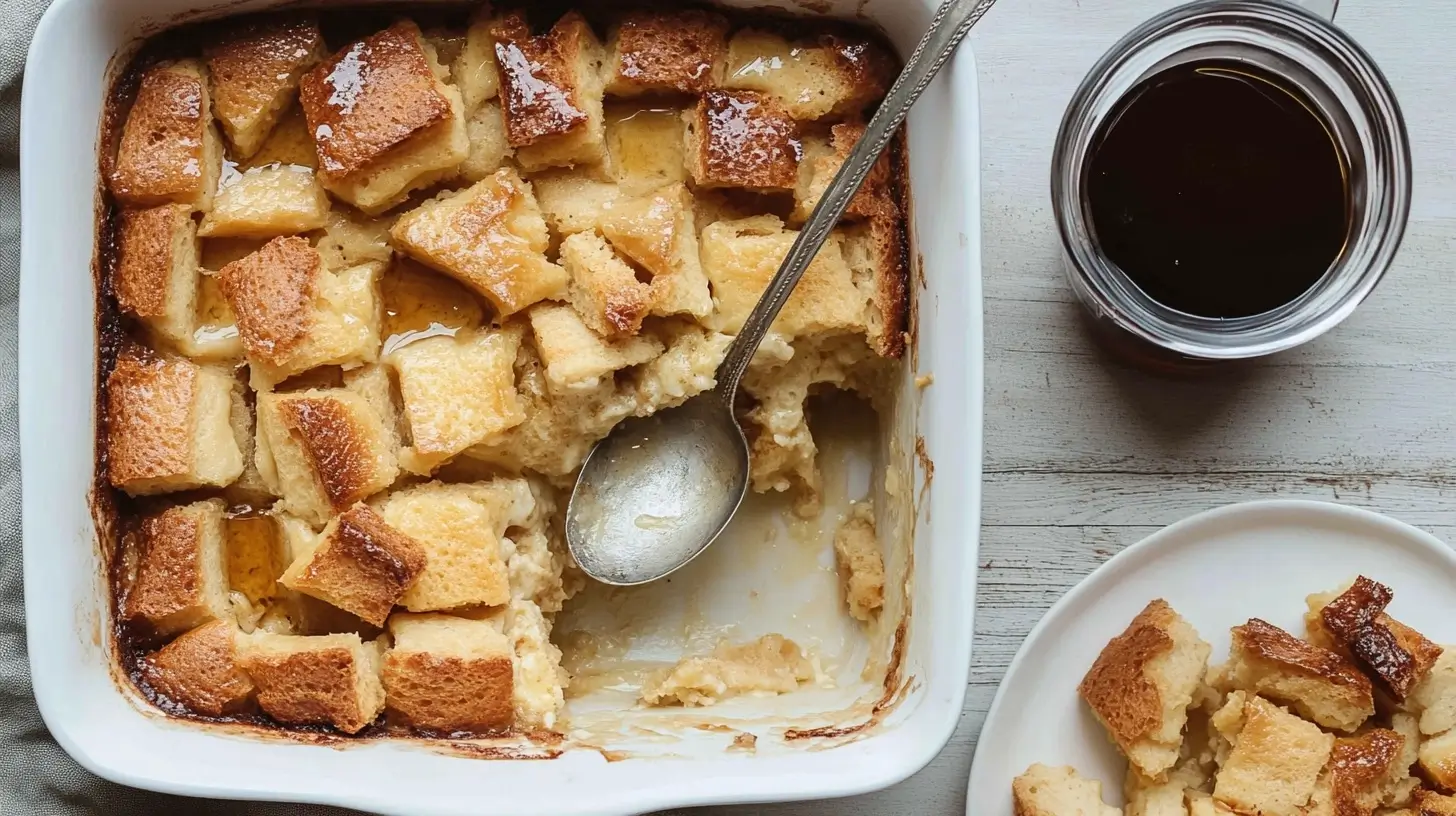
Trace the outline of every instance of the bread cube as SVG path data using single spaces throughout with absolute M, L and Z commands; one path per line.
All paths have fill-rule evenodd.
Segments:
M 1216 800 L 1211 795 L 1202 792 L 1188 791 L 1186 794 L 1187 816 L 1237 816 L 1234 811 Z
M 385 694 L 379 678 L 381 658 L 378 643 L 364 643 L 357 634 L 335 634 L 316 636 L 283 635 L 257 631 L 238 637 L 241 664 L 256 684 L 258 703 L 265 713 L 281 723 L 303 725 L 330 725 L 347 733 L 357 733 L 374 721 L 384 708 Z
M 1329 729 L 1353 732 L 1375 713 L 1373 690 L 1370 682 L 1353 662 L 1340 654 L 1309 644 L 1260 619 L 1250 619 L 1245 625 L 1233 627 L 1229 662 L 1211 675 L 1211 683 L 1223 691 L 1242 690 L 1291 707 L 1299 715 Z
M 900 219 L 889 216 L 875 216 L 863 223 L 841 230 L 843 254 L 851 269 L 855 284 L 867 306 L 864 313 L 867 340 L 877 355 L 887 358 L 899 358 L 905 350 L 909 305 L 908 294 L 909 272 L 907 261 L 906 236 Z
M 257 460 L 259 471 L 281 501 L 282 508 L 320 527 L 332 516 L 391 485 L 399 472 L 390 429 L 364 396 L 345 389 L 314 389 L 289 393 L 259 392 L 257 406 L 258 421 Z
M 411 190 L 424 187 L 454 173 L 470 152 L 463 105 L 458 90 L 442 81 L 444 73 L 415 23 L 405 20 L 343 49 L 302 77 L 300 99 L 315 144 L 323 185 L 332 193 L 368 214 L 377 214 L 401 202 Z
M 237 168 L 242 171 L 277 165 L 301 167 L 317 171 L 318 159 L 313 137 L 301 108 L 291 104 L 282 115 L 265 140 L 251 157 L 238 161 Z
M 471 19 L 463 46 L 452 64 L 451 72 L 454 83 L 460 90 L 467 116 L 475 115 L 484 103 L 498 96 L 500 80 L 496 59 L 495 42 L 491 29 L 490 5 L 486 4 L 481 7 Z
M 701 265 L 692 195 L 682 183 L 661 188 L 647 196 L 619 201 L 600 221 L 601 231 L 615 249 L 632 260 L 650 277 L 652 315 L 688 314 L 702 319 L 712 312 L 712 301 L 706 276 Z
M 647 362 L 662 353 L 664 347 L 657 339 L 648 336 L 630 337 L 613 342 L 592 331 L 572 307 L 553 303 L 544 303 L 533 307 L 529 315 L 538 350 L 545 365 L 549 382 L 556 390 L 587 389 L 594 388 L 616 371 Z
M 263 388 L 322 365 L 354 365 L 377 360 L 381 318 L 375 284 L 382 269 L 380 264 L 366 264 L 336 273 L 325 268 L 321 255 L 302 237 L 275 238 L 258 251 L 221 269 L 218 281 L 237 318 L 237 326 L 248 361 L 252 365 L 254 388 Z
M 377 511 L 391 526 L 418 542 L 425 553 L 425 568 L 399 602 L 412 612 L 446 610 L 478 605 L 495 606 L 507 603 L 512 598 L 502 540 L 509 528 L 526 524 L 537 505 L 526 481 L 518 479 L 499 479 L 483 484 L 447 484 L 432 482 L 397 490 L 378 502 Z
M 810 218 L 820 199 L 865 132 L 865 125 L 859 120 L 832 125 L 830 138 L 812 137 L 804 139 L 792 221 L 803 224 Z M 842 216 L 849 220 L 857 220 L 879 215 L 898 217 L 898 211 L 893 195 L 893 175 L 891 149 L 887 148 L 874 165 Z
M 395 605 L 424 570 L 426 559 L 424 546 L 390 526 L 374 511 L 365 505 L 357 504 L 331 520 L 319 536 L 312 551 L 300 554 L 278 580 L 289 589 L 315 597 L 351 613 L 374 626 L 382 626 Z
M 661 107 L 657 102 L 645 109 L 636 105 L 619 103 L 606 108 L 606 137 L 617 184 L 625 195 L 645 195 L 667 185 L 688 182 L 689 176 L 685 162 L 684 127 L 681 109 Z
M 210 209 L 221 169 L 222 149 L 212 119 L 210 95 L 206 73 L 199 62 L 191 59 L 157 65 L 144 72 L 133 104 L 122 130 L 118 150 L 110 175 L 110 190 L 119 200 L 134 207 L 152 207 L 175 202 L 203 212 Z
M 1414 811 L 1406 811 L 1413 816 L 1456 816 L 1456 796 L 1444 796 L 1434 792 L 1423 790 L 1415 792 Z
M 684 112 L 686 167 L 696 186 L 700 188 L 735 187 L 765 193 L 793 191 L 798 183 L 799 130 L 797 123 L 772 97 L 751 91 L 712 91 L 705 92 L 696 106 Z
M 1419 751 L 1419 766 L 1426 779 L 1441 791 L 1456 794 L 1456 729 L 1423 741 Z
M 1400 781 L 1408 778 L 1409 763 L 1402 766 L 1405 740 L 1399 733 L 1386 729 L 1377 728 L 1353 737 L 1335 738 L 1331 754 L 1308 807 L 1296 811 L 1301 816 L 1353 816 L 1357 814 L 1373 814 L 1376 808 L 1388 802 Z
M 1157 777 L 1177 763 L 1187 713 L 1203 675 L 1210 647 L 1165 601 L 1155 599 L 1138 615 L 1123 633 L 1109 641 L 1077 690 L 1133 766 L 1146 777 Z
M 1129 768 L 1124 784 L 1124 791 L 1126 802 L 1126 816 L 1188 816 L 1188 809 L 1185 803 L 1189 792 L 1197 793 L 1212 781 L 1196 759 L 1190 759 L 1182 762 L 1169 772 L 1164 779 L 1149 779 L 1138 774 L 1136 770 Z
M 735 34 L 729 42 L 723 87 L 756 91 L 771 95 L 781 102 L 793 118 L 807 120 L 853 116 L 884 97 L 898 72 L 893 57 L 877 42 L 825 34 L 813 40 L 790 42 L 779 35 L 760 30 L 746 29 Z
M 293 165 L 277 165 L 252 169 L 224 181 L 215 198 L 213 208 L 204 219 L 198 233 L 205 237 L 232 237 L 265 238 L 311 231 L 325 226 L 330 205 L 328 197 L 310 169 Z
M 567 280 L 565 271 L 544 257 L 550 238 L 531 188 L 512 170 L 507 168 L 461 192 L 443 195 L 401 216 L 390 231 L 395 244 L 410 256 L 461 281 L 488 299 L 502 316 L 510 315 L 540 300 L 563 295 Z
M 599 233 L 593 231 L 570 235 L 560 246 L 561 263 L 570 277 L 569 300 L 591 330 L 607 338 L 635 337 L 653 304 L 652 283 L 639 280 L 637 272 L 620 259 Z
M 316 20 L 305 17 L 256 20 L 229 27 L 228 32 L 206 49 L 207 66 L 211 76 L 213 111 L 232 145 L 236 158 L 247 159 L 257 152 L 294 98 L 304 73 L 322 60 L 325 54 L 325 44 Z
M 876 532 L 873 506 L 866 502 L 855 502 L 848 517 L 835 533 L 834 544 L 836 567 L 841 579 L 846 601 L 852 616 L 861 621 L 870 621 L 882 606 L 884 598 L 885 570 L 881 548 Z
M 389 231 L 397 219 L 388 216 L 370 217 L 344 206 L 335 206 L 328 213 L 322 236 L 318 239 L 316 247 L 328 269 L 340 270 L 373 262 L 389 262 L 395 255 L 389 243 Z
M 1014 814 L 1018 816 L 1121 816 L 1122 810 L 1104 803 L 1101 782 L 1084 778 L 1072 767 L 1049 767 L 1038 763 L 1031 766 L 1021 775 L 1015 778 L 1012 785 Z
M 1419 726 L 1421 733 L 1429 735 L 1443 733 L 1456 728 L 1456 647 L 1447 645 L 1426 679 L 1416 686 L 1407 703 L 1420 714 Z
M 508 158 L 514 155 L 514 151 L 507 140 L 503 115 L 498 101 L 489 100 L 481 103 L 467 122 L 467 131 L 470 145 L 468 158 L 460 166 L 461 177 L 472 183 L 478 182 L 492 175 L 505 165 Z
M 1383 612 L 1394 596 L 1388 587 L 1360 575 L 1352 586 L 1320 607 L 1317 620 L 1312 622 L 1307 615 L 1307 624 L 1318 629 L 1321 637 L 1330 640 L 1351 654 L 1392 698 L 1401 703 L 1427 677 L 1442 653 L 1442 648 Z M 1311 598 L 1311 613 L 1316 612 Z
M 532 178 L 532 184 L 545 221 L 557 238 L 595 229 L 606 214 L 612 210 L 621 194 L 617 183 L 603 180 L 594 172 L 576 169 L 546 171 Z
M 577 12 L 566 13 L 545 35 L 533 35 L 524 11 L 516 10 L 496 20 L 490 25 L 500 77 L 500 94 L 508 140 L 522 169 L 530 173 L 550 167 L 606 164 L 601 70 L 605 57 L 602 45 L 584 18 Z
M 384 656 L 383 680 L 388 706 L 414 727 L 449 733 L 460 732 L 485 733 L 509 729 L 514 721 L 513 686 L 514 654 L 498 619 L 476 620 L 441 614 L 398 613 L 391 617 L 388 625 L 395 644 Z
M 238 381 L 223 368 L 199 365 L 183 359 L 145 358 L 123 353 L 107 380 L 108 475 L 112 485 L 132 495 L 149 495 L 205 487 L 223 487 L 233 482 L 243 471 L 242 455 L 234 438 L 231 423 L 232 400 Z
M 1215 799 L 1240 813 L 1257 813 L 1269 816 L 1299 816 L 1314 793 L 1317 780 L 1329 757 L 1335 740 L 1315 726 L 1258 697 L 1239 695 L 1230 701 L 1229 706 L 1242 705 L 1241 716 L 1226 724 L 1222 717 L 1215 716 L 1215 724 L 1234 747 L 1218 772 L 1213 794 Z
M 235 637 L 239 634 L 234 621 L 218 619 L 204 624 L 181 635 L 159 650 L 141 660 L 141 679 L 166 701 L 187 711 L 206 716 L 219 717 L 235 713 L 246 706 L 255 690 L 252 680 L 238 665 Z
M 713 319 L 715 328 L 736 335 L 792 247 L 798 232 L 784 229 L 782 221 L 773 216 L 760 216 L 748 219 L 712 224 L 702 231 L 700 249 L 703 268 L 713 288 L 717 309 Z M 772 326 L 772 330 L 788 341 L 801 336 L 836 331 L 862 331 L 864 327 L 864 306 L 843 255 L 840 236 L 831 234 L 811 263 Z
M 122 211 L 117 238 L 117 256 L 112 283 L 118 305 L 124 311 L 145 323 L 150 331 L 175 347 L 185 349 L 193 335 L 195 310 L 198 298 L 200 247 L 197 228 L 186 205 L 166 204 L 157 207 Z
M 697 94 L 719 85 L 722 81 L 727 51 L 728 20 L 719 14 L 697 9 L 677 10 L 639 10 L 626 13 L 613 28 L 607 49 L 606 72 L 608 94 L 619 96 L 637 96 L 645 93 L 670 92 Z
M 393 351 L 386 360 L 396 373 L 412 445 L 401 451 L 401 463 L 410 472 L 426 475 L 455 455 L 520 423 L 526 418 L 516 390 L 514 367 L 523 334 L 520 325 L 497 330 L 484 329 L 421 339 Z
M 221 499 L 210 499 L 183 506 L 175 506 L 144 518 L 128 545 L 137 547 L 136 576 L 123 598 L 122 615 L 126 621 L 146 624 L 157 638 L 165 638 L 197 627 L 212 620 L 232 621 L 232 609 L 228 597 L 223 518 L 227 506 Z

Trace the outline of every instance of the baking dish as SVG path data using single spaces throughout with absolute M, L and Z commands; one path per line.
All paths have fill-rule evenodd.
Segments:
M 138 38 L 185 15 L 204 17 L 267 8 L 271 2 L 218 3 L 198 11 L 195 0 L 57 0 L 43 18 L 32 46 L 22 120 L 23 243 L 20 378 L 28 631 L 36 696 L 47 725 L 64 748 L 91 771 L 129 785 L 191 795 L 326 803 L 385 813 L 627 813 L 676 806 L 840 796 L 881 788 L 905 778 L 928 762 L 951 735 L 963 699 L 972 635 L 979 516 L 982 396 L 978 120 L 975 66 L 968 47 L 928 90 L 909 123 L 916 321 L 885 448 L 896 475 L 872 482 L 913 502 L 913 549 L 900 560 L 909 582 L 898 679 L 877 711 L 845 704 L 877 689 L 852 687 L 735 702 L 701 713 L 628 722 L 608 704 L 578 707 L 566 740 L 535 752 L 550 761 L 486 761 L 415 742 L 289 738 L 168 719 L 152 709 L 112 673 L 109 607 L 90 495 L 93 486 L 96 358 L 93 224 L 98 205 L 97 144 L 107 83 Z M 663 607 L 687 605 L 708 624 L 748 626 L 795 617 L 803 598 L 788 583 L 795 571 L 763 567 L 722 576 L 706 601 L 662 594 Z M 826 11 L 878 21 L 901 50 L 907 52 L 935 10 L 931 0 L 842 0 Z M 759 735 L 756 751 L 732 751 L 722 722 Z M 614 715 L 627 726 L 614 735 L 591 725 Z M 851 467 L 843 479 L 869 485 L 868 470 Z M 742 603 L 750 588 L 761 590 L 762 603 Z

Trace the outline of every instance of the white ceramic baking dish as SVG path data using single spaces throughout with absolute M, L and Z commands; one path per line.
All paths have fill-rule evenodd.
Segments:
M 115 677 L 109 651 L 110 612 L 92 509 L 96 343 L 93 271 L 99 124 L 109 79 L 141 36 L 197 10 L 199 0 L 55 0 L 39 25 L 29 56 L 22 120 L 23 239 L 20 379 L 25 563 L 29 645 L 36 696 L 48 727 L 64 748 L 92 772 L 127 785 L 200 796 L 324 803 L 397 814 L 628 813 L 677 806 L 841 796 L 887 787 L 920 769 L 942 748 L 960 716 L 972 640 L 980 502 L 982 390 L 978 105 L 975 63 L 967 46 L 928 90 L 909 120 L 917 330 L 880 460 L 905 466 L 894 482 L 915 507 L 903 520 L 914 548 L 892 556 L 891 573 L 913 575 L 899 605 L 908 607 L 899 686 L 871 726 L 837 738 L 787 739 L 784 726 L 863 724 L 878 681 L 856 687 L 844 669 L 869 649 L 844 658 L 838 690 L 816 689 L 770 700 L 740 699 L 695 716 L 619 717 L 634 736 L 577 732 L 550 761 L 491 761 L 401 740 L 322 744 L 166 719 Z M 804 591 L 833 596 L 833 572 L 824 568 L 826 530 L 819 528 L 808 570 L 759 565 L 746 571 L 725 541 L 704 561 L 708 587 L 697 600 L 666 593 L 652 596 L 664 611 L 699 618 L 699 633 L 728 630 L 751 636 L 794 619 L 794 638 L 835 640 L 814 628 L 826 616 L 803 615 Z M 932 17 L 934 0 L 838 0 L 829 4 L 773 0 L 794 12 L 810 6 L 879 23 L 906 53 Z M 757 752 L 724 750 L 730 738 L 703 723 L 716 722 L 759 735 Z M 883 495 L 883 481 L 859 466 L 839 469 L 841 483 Z M 277 0 L 230 0 L 204 4 L 203 17 L 266 8 Z M 582 724 L 612 713 L 609 696 L 574 702 Z M 933 385 L 917 388 L 917 374 L 933 374 Z M 765 558 L 784 556 L 772 546 L 755 551 Z M 818 604 L 841 623 L 843 612 Z

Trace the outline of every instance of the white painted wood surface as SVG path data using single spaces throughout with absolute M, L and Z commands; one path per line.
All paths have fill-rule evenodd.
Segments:
M 965 787 L 976 738 L 999 679 L 1029 629 L 1058 597 L 1109 556 L 1154 530 L 1196 512 L 1231 502 L 1279 496 L 1332 499 L 1392 514 L 1452 542 L 1456 538 L 1456 152 L 1456 4 L 1440 0 L 1342 0 L 1337 21 L 1373 55 L 1398 93 L 1410 132 L 1416 181 L 1412 217 L 1397 263 L 1371 299 L 1347 323 L 1308 347 L 1243 369 L 1190 380 L 1163 379 L 1126 368 L 1091 345 L 1063 276 L 1047 190 L 1051 145 L 1066 102 L 1087 69 L 1118 37 L 1148 17 L 1176 4 L 1167 0 L 1001 0 L 972 34 L 982 82 L 986 346 L 985 486 L 975 650 L 962 722 L 941 755 L 921 773 L 887 791 L 848 800 L 694 811 L 730 815 L 964 814 Z

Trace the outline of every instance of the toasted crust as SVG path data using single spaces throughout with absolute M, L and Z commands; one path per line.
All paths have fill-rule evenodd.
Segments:
M 633 11 L 625 14 L 613 32 L 609 46 L 607 93 L 625 96 L 632 96 L 655 91 L 672 91 L 697 94 L 717 86 L 722 79 L 727 49 L 728 20 L 721 15 L 698 9 L 672 11 L 652 10 Z
M 1360 575 L 1351 587 L 1326 605 L 1320 612 L 1320 619 L 1326 631 L 1370 671 L 1384 690 L 1401 702 L 1429 673 L 1442 653 L 1442 648 L 1383 612 L 1394 596 L 1390 588 Z
M 144 658 L 141 665 L 142 679 L 154 690 L 164 698 L 191 711 L 208 716 L 223 716 L 237 711 L 245 706 L 251 697 L 254 687 L 252 680 L 238 665 L 235 643 L 236 626 L 232 621 L 214 620 L 182 635 L 160 650 Z
M 265 712 L 280 722 L 299 724 L 327 723 L 347 733 L 357 733 L 374 720 L 383 707 L 384 697 L 378 678 L 377 653 L 371 655 L 372 645 L 365 646 L 355 634 L 307 636 L 274 635 L 258 632 L 244 638 L 240 648 L 242 664 L 257 685 L 258 702 Z
M 1414 806 L 1416 816 L 1456 816 L 1456 797 L 1444 796 L 1431 791 L 1421 790 L 1416 792 Z
M 376 626 L 382 626 L 394 606 L 425 568 L 426 556 L 422 545 L 389 525 L 374 511 L 365 505 L 356 504 L 330 522 L 321 536 L 321 543 L 313 552 L 299 558 L 279 579 L 286 587 L 320 598 Z
M 1159 691 L 1147 674 L 1148 664 L 1154 659 L 1171 651 L 1175 643 L 1167 631 L 1176 614 L 1166 602 L 1160 599 L 1151 602 L 1129 625 L 1125 631 L 1108 643 L 1078 687 L 1078 693 L 1089 705 L 1124 751 L 1155 729 L 1161 722 L 1163 704 Z
M 452 116 L 450 99 L 441 91 L 425 51 L 419 26 L 410 21 L 403 21 L 343 49 L 302 77 L 300 98 L 315 144 L 321 172 L 331 179 L 341 179 L 362 170 L 421 131 Z
M 493 21 L 490 28 L 500 73 L 500 88 L 508 143 L 516 148 L 532 145 L 544 138 L 571 133 L 588 125 L 589 117 L 575 70 L 575 57 L 589 31 L 584 20 L 575 12 L 568 13 L 545 35 L 533 36 L 524 11 L 516 11 Z
M 510 728 L 514 721 L 513 683 L 514 661 L 510 643 L 492 620 L 470 620 L 446 615 L 399 613 L 391 619 L 390 626 L 396 645 L 384 656 L 383 681 L 390 708 L 415 727 L 447 732 L 495 732 Z
M 332 398 L 303 396 L 281 400 L 278 405 L 279 416 L 285 428 L 293 433 L 309 459 L 330 504 L 337 513 L 372 494 L 377 474 L 377 457 L 370 444 L 371 432 L 360 426 L 359 420 L 346 404 Z
M 125 598 L 123 614 L 128 621 L 146 621 L 157 636 L 164 637 L 193 628 L 211 620 L 231 617 L 226 598 L 227 589 L 225 567 L 223 563 L 222 518 L 226 505 L 218 498 L 185 506 L 173 507 L 143 520 L 135 540 L 139 550 L 136 580 Z
M 1334 739 L 1313 725 L 1256 696 L 1249 695 L 1242 706 L 1242 722 L 1233 736 L 1234 746 L 1218 773 L 1213 794 L 1215 799 L 1240 813 L 1263 814 L 1270 816 L 1296 816 L 1314 795 L 1320 775 L 1330 755 Z
M 1369 816 L 1382 801 L 1399 776 L 1404 776 L 1404 769 L 1397 769 L 1404 747 L 1404 738 L 1394 731 L 1377 728 L 1355 737 L 1336 738 L 1324 774 L 1314 797 L 1312 813 L 1333 816 Z
M 798 126 L 777 101 L 767 95 L 751 91 L 731 91 L 711 90 L 704 93 L 697 106 L 683 113 L 688 122 L 688 169 L 698 187 L 736 187 L 767 192 L 793 190 L 798 181 Z
M 792 43 L 777 34 L 746 28 L 736 33 L 729 43 L 724 86 L 766 92 L 778 98 L 795 118 L 803 120 L 853 117 L 884 96 L 896 72 L 894 58 L 874 41 L 830 34 Z
M 1312 645 L 1256 617 L 1232 630 L 1231 664 L 1240 688 L 1292 706 L 1302 715 L 1326 727 L 1354 731 L 1375 711 L 1372 685 L 1356 665 L 1343 655 Z M 1290 678 L 1299 677 L 1311 682 L 1301 682 Z
M 200 64 L 192 59 L 152 67 L 143 76 L 132 108 L 124 125 L 110 182 L 111 191 L 120 199 L 135 206 L 154 206 L 169 202 L 184 203 L 203 210 L 212 195 L 209 186 L 215 183 L 218 169 L 209 165 L 221 158 L 209 150 L 210 126 L 208 82 Z
M 206 52 L 207 62 L 212 81 L 213 110 L 228 137 L 242 158 L 250 157 L 259 149 L 298 88 L 302 74 L 321 60 L 324 54 L 324 41 L 316 21 L 306 18 L 276 19 L 250 22 L 209 46 Z
M 170 478 L 190 472 L 193 462 L 192 434 L 177 432 L 191 427 L 200 370 L 195 364 L 182 360 L 144 359 L 123 354 L 108 378 L 108 471 L 112 486 L 124 487 L 133 482 Z
M 653 289 L 651 284 L 639 280 L 634 270 L 621 260 L 597 231 L 578 233 L 567 237 L 560 247 L 561 262 L 571 277 L 570 300 L 580 314 L 597 333 L 610 338 L 635 336 L 641 328 L 642 322 L 654 305 Z
M 183 305 L 171 303 L 175 274 L 198 274 L 197 261 L 196 226 L 186 205 L 169 204 L 152 208 L 127 210 L 122 213 L 114 286 L 117 303 L 125 311 L 148 321 L 167 318 Z M 190 242 L 191 257 L 179 257 L 178 249 L 187 249 L 181 242 Z
M 1433 786 L 1446 793 L 1456 794 L 1456 729 L 1439 736 L 1425 740 L 1419 750 L 1419 765 L 1424 776 Z
M 313 304 L 324 268 L 321 256 L 304 238 L 295 236 L 274 238 L 256 252 L 224 266 L 219 275 L 219 284 L 237 316 L 237 327 L 248 357 L 275 366 L 283 366 L 303 342 L 313 322 Z
M 865 323 L 867 340 L 877 355 L 887 358 L 899 358 L 904 352 L 906 345 L 905 329 L 909 310 L 908 293 L 909 272 L 904 232 L 899 216 L 881 215 L 870 218 L 866 223 L 845 231 L 844 255 L 854 273 L 855 283 L 867 300 Z

